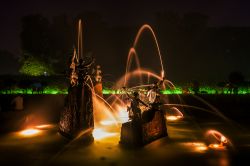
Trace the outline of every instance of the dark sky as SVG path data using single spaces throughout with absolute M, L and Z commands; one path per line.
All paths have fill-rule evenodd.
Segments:
M 21 29 L 21 17 L 29 14 L 40 13 L 48 17 L 52 17 L 64 13 L 73 16 L 82 11 L 94 11 L 100 13 L 108 24 L 113 26 L 120 25 L 133 25 L 139 22 L 145 22 L 143 21 L 152 19 L 155 13 L 163 11 L 174 11 L 179 13 L 194 12 L 199 12 L 209 16 L 209 26 L 231 26 L 246 27 L 250 26 L 250 9 L 249 11 L 250 1 L 244 0 L 211 0 L 207 1 L 199 0 L 182 0 L 184 1 L 176 0 L 67 0 L 2 0 L 0 7 L 0 20 L 1 24 L 0 31 L 0 49 L 9 51 L 17 56 L 20 54 L 20 41 L 19 37 Z
M 41 13 L 49 17 L 64 13 L 71 15 L 74 15 L 81 11 L 96 11 L 101 13 L 106 20 L 105 21 L 115 25 L 119 24 L 123 25 L 136 23 L 136 22 L 150 19 L 156 12 L 169 10 L 183 13 L 191 11 L 204 13 L 210 17 L 210 26 L 225 26 L 229 25 L 234 26 L 250 26 L 250 20 L 249 22 L 250 12 L 249 8 L 250 6 L 250 1 L 242 0 L 211 0 L 207 1 L 199 0 L 186 0 L 182 1 L 178 0 L 109 0 L 34 0 L 2 0 L 0 7 L 0 20 L 1 24 L 0 31 L 0 49 L 7 49 L 16 54 L 19 52 L 19 44 L 20 22 L 21 17 L 33 13 Z

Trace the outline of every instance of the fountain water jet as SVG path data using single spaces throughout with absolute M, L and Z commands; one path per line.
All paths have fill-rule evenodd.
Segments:
M 125 77 L 124 86 L 126 86 L 127 80 L 126 74 L 130 71 L 131 66 L 132 62 L 132 57 L 134 57 L 136 62 L 137 67 L 140 71 L 141 66 L 140 63 L 136 50 L 132 47 L 129 51 L 127 59 L 126 68 Z M 140 76 L 140 80 L 142 84 L 142 79 Z
M 176 121 L 181 119 L 185 117 L 184 116 L 181 111 L 177 108 L 175 107 L 171 107 L 170 109 L 171 111 L 167 113 L 167 120 L 170 121 Z
M 157 74 L 145 69 L 138 69 L 136 70 L 135 70 L 131 72 L 128 73 L 120 78 L 117 82 L 115 86 L 118 87 L 122 87 L 124 84 L 125 76 L 127 79 L 127 81 L 131 79 L 134 76 L 138 76 L 143 75 L 147 76 L 150 75 L 148 76 L 158 79 L 156 80 L 161 80 L 161 77 L 157 75 Z
M 144 24 L 138 31 L 134 40 L 132 48 L 130 48 L 127 59 L 126 69 L 125 74 L 124 82 L 123 86 L 126 86 L 127 84 L 127 75 L 129 71 L 132 59 L 132 55 L 136 56 L 135 57 L 136 62 L 137 66 L 137 69 L 140 70 L 141 68 L 140 62 L 136 50 L 139 40 L 144 32 L 147 30 L 151 33 L 153 38 L 156 45 L 157 50 L 160 62 L 161 70 L 160 75 L 161 79 L 164 78 L 165 78 L 165 73 L 163 63 L 162 57 L 160 49 L 157 38 L 154 31 L 150 25 L 146 24 Z M 140 81 L 142 83 L 141 75 L 139 75 Z M 148 78 L 148 84 L 149 82 L 149 76 Z
M 210 143 L 208 147 L 212 149 L 219 150 L 225 150 L 228 146 L 232 146 L 232 144 L 230 140 L 221 133 L 219 131 L 213 130 L 208 130 L 206 133 L 206 138 Z
M 80 58 L 83 59 L 83 38 L 82 27 L 82 23 L 81 18 L 78 23 L 78 61 Z
M 135 38 L 133 45 L 134 48 L 136 48 L 140 38 L 142 34 L 145 30 L 149 30 L 152 35 L 157 48 L 158 54 L 160 60 L 161 70 L 161 77 L 164 78 L 165 76 L 164 68 L 163 64 L 162 57 L 160 49 L 157 38 L 154 32 L 154 31 L 150 25 L 146 24 L 144 24 L 139 30 Z

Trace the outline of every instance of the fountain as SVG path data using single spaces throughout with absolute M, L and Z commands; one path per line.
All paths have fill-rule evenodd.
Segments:
M 171 107 L 167 117 L 167 120 L 173 122 L 173 121 L 177 121 L 183 118 L 184 116 L 182 112 L 177 108 L 175 107 Z
M 79 19 L 78 26 L 78 48 L 74 49 L 74 53 L 71 60 L 70 69 L 70 85 L 68 89 L 68 94 L 65 101 L 65 105 L 64 109 L 61 114 L 59 125 L 59 130 L 61 134 L 70 137 L 74 137 L 78 135 L 82 130 L 87 129 L 93 129 L 94 125 L 93 109 L 92 92 L 93 84 L 91 79 L 94 60 L 92 57 L 83 57 L 82 44 L 82 23 Z M 99 89 L 101 89 L 101 80 L 98 76 L 96 83 L 97 82 Z M 96 68 L 96 73 L 100 75 L 99 66 L 97 71 Z M 89 136 L 90 134 L 91 136 L 92 130 L 90 130 Z
M 129 82 L 135 77 L 139 77 L 140 81 L 139 85 L 130 87 L 125 90 L 126 93 L 132 94 L 135 92 L 139 92 L 139 99 L 141 99 L 147 104 L 151 106 L 148 108 L 141 106 L 138 107 L 142 110 L 141 120 L 131 118 L 128 122 L 122 124 L 121 133 L 120 143 L 124 144 L 135 145 L 143 145 L 157 139 L 168 135 L 166 125 L 166 120 L 170 122 L 175 122 L 184 119 L 184 116 L 179 107 L 183 108 L 184 107 L 196 109 L 216 115 L 229 122 L 228 118 L 227 118 L 215 108 L 210 105 L 206 102 L 199 98 L 195 96 L 193 96 L 207 105 L 212 109 L 210 110 L 194 106 L 182 104 L 181 96 L 177 95 L 180 104 L 169 104 L 168 95 L 161 95 L 160 92 L 155 93 L 159 95 L 160 102 L 157 102 L 153 96 L 153 102 L 150 102 L 150 98 L 147 94 L 153 86 L 157 87 L 161 90 L 165 90 L 167 87 L 171 89 L 175 89 L 174 84 L 170 81 L 166 79 L 166 75 L 163 64 L 162 57 L 156 35 L 153 30 L 149 25 L 145 24 L 139 30 L 135 38 L 133 45 L 130 49 L 128 55 L 126 69 L 125 74 L 117 82 L 115 86 L 116 88 L 127 87 L 129 86 Z M 160 62 L 161 69 L 160 73 L 156 73 L 150 70 L 146 69 L 142 67 L 139 58 L 139 53 L 135 50 L 142 35 L 147 29 L 152 34 L 157 50 Z M 136 69 L 130 72 L 132 60 L 135 60 L 136 64 Z M 158 81 L 158 83 L 150 84 L 150 77 Z M 142 80 L 142 76 L 147 77 L 147 83 L 145 84 Z M 112 103 L 116 103 L 118 99 L 117 100 L 117 96 Z M 130 97 L 132 99 L 131 106 L 135 97 Z M 166 119 L 165 117 L 165 111 L 167 111 Z M 143 90 L 140 88 L 148 88 Z M 163 106 L 167 106 L 167 108 L 163 108 Z M 154 84 L 158 84 L 157 86 Z
M 226 147 L 232 146 L 232 144 L 230 140 L 220 132 L 215 130 L 208 130 L 206 133 L 206 138 L 209 143 L 208 147 L 212 149 L 219 150 L 224 150 L 228 148 Z
M 114 111 L 107 101 L 103 99 L 102 86 L 102 73 L 100 65 L 95 65 L 93 57 L 83 56 L 82 29 L 82 22 L 83 21 L 79 20 L 78 25 L 78 47 L 74 49 L 73 55 L 71 59 L 71 63 L 69 68 L 70 72 L 70 85 L 68 89 L 68 94 L 66 97 L 64 110 L 62 110 L 60 118 L 59 127 L 59 132 L 66 137 L 73 138 L 81 136 L 83 134 L 88 137 L 92 137 L 92 134 L 96 139 L 103 138 L 99 135 L 104 135 L 109 136 L 114 135 L 104 131 L 105 122 L 113 122 L 110 124 L 117 124 L 117 119 L 114 118 Z
M 70 85 L 66 99 L 65 108 L 62 112 L 59 125 L 60 133 L 70 137 L 74 137 L 80 134 L 83 130 L 88 131 L 87 135 L 92 137 L 92 132 L 95 139 L 100 139 L 116 135 L 121 132 L 120 143 L 126 145 L 139 146 L 147 144 L 159 138 L 168 136 L 166 121 L 175 122 L 185 118 L 180 108 L 188 107 L 214 114 L 226 119 L 223 115 L 218 112 L 217 110 L 213 111 L 198 107 L 182 104 L 182 99 L 177 94 L 180 104 L 170 104 L 167 95 L 162 95 L 161 91 L 167 88 L 175 89 L 174 83 L 166 79 L 160 48 L 155 34 L 152 28 L 146 24 L 140 28 L 135 38 L 133 45 L 129 51 L 127 60 L 125 73 L 116 83 L 114 89 L 120 89 L 118 94 L 113 94 L 105 99 L 102 93 L 102 74 L 100 66 L 94 66 L 94 62 L 93 58 L 83 57 L 82 34 L 82 28 L 81 21 L 79 21 L 78 28 L 78 47 L 74 51 L 70 67 Z M 142 35 L 147 29 L 152 34 L 158 53 L 161 70 L 159 73 L 152 71 L 141 66 L 138 53 L 136 48 Z M 133 78 L 139 78 L 139 82 L 136 86 L 128 87 Z M 136 61 L 136 69 L 131 71 L 132 60 Z M 143 83 L 145 75 L 147 77 L 147 81 Z M 224 136 L 221 145 L 225 145 Z M 210 148 L 215 147 L 212 144 Z
M 140 85 L 136 87 L 131 87 L 132 93 L 135 95 L 132 96 L 125 91 L 127 95 L 131 100 L 131 105 L 128 110 L 133 115 L 129 118 L 132 120 L 122 124 L 121 133 L 120 143 L 122 144 L 136 146 L 144 145 L 150 142 L 159 138 L 167 136 L 166 119 L 165 121 L 164 111 L 160 108 L 161 102 L 160 104 L 159 88 L 165 81 L 165 74 L 161 54 L 156 36 L 153 30 L 149 25 L 145 24 L 139 30 L 136 36 L 134 41 L 133 46 L 129 51 L 126 68 L 125 75 L 117 83 L 118 87 L 123 81 L 123 85 L 126 87 L 128 82 L 133 74 L 140 77 Z M 161 69 L 161 76 L 158 75 L 148 70 L 142 69 L 140 63 L 136 49 L 139 40 L 141 36 L 145 30 L 149 30 L 153 37 L 156 44 L 157 49 L 160 61 Z M 146 85 L 142 83 L 142 75 L 147 75 L 147 81 L 148 83 L 151 75 L 159 80 L 156 84 L 152 85 Z M 147 96 L 143 95 L 139 96 L 136 89 L 139 87 L 148 87 L 151 89 L 147 92 Z M 130 72 L 130 70 L 132 55 L 134 55 L 136 62 L 137 66 L 137 70 Z M 146 109 L 141 108 L 140 103 L 147 107 Z M 148 100 L 146 105 L 142 100 Z
M 70 137 L 74 137 L 79 134 L 83 130 L 90 129 L 90 136 L 94 127 L 94 119 L 96 119 L 96 127 L 94 132 L 94 136 L 99 137 L 97 133 L 99 133 L 103 130 L 103 126 L 113 124 L 119 122 L 120 114 L 115 112 L 112 106 L 116 105 L 116 108 L 124 110 L 125 103 L 120 99 L 120 104 L 116 104 L 119 97 L 110 105 L 103 99 L 102 90 L 100 66 L 93 67 L 94 58 L 83 57 L 82 32 L 82 23 L 79 19 L 78 28 L 78 47 L 74 51 L 70 66 L 70 85 L 66 99 L 65 108 L 62 112 L 59 125 L 60 133 Z M 129 73 L 132 55 L 134 56 L 137 63 L 138 71 L 136 74 L 141 78 L 143 74 L 147 74 L 148 80 L 152 76 L 160 80 L 164 79 L 164 69 L 159 46 L 153 30 L 149 25 L 144 25 L 137 33 L 133 46 L 129 51 L 125 75 L 123 81 L 123 85 L 127 86 L 127 81 L 130 81 Z M 121 143 L 126 143 L 127 139 L 134 144 L 145 144 L 156 139 L 167 135 L 166 123 L 163 110 L 159 108 L 160 103 L 156 100 L 156 92 L 151 91 L 154 95 L 150 102 L 150 108 L 146 110 L 137 118 L 132 120 L 122 124 L 121 135 Z M 155 41 L 160 59 L 161 70 L 161 76 L 147 70 L 141 69 L 139 60 L 135 49 L 139 40 L 141 35 L 145 30 L 149 30 L 153 36 Z M 100 112 L 100 110 L 105 110 L 106 113 L 111 114 L 106 120 L 101 120 L 104 111 Z M 96 117 L 94 118 L 93 108 L 95 112 Z M 130 140 L 126 138 L 131 136 Z M 142 86 L 142 78 L 140 84 Z M 91 80 L 94 76 L 94 81 Z M 120 81 L 116 84 L 119 85 Z M 144 97 L 145 100 L 148 97 Z

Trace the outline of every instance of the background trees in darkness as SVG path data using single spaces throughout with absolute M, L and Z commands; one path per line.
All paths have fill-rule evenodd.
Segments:
M 21 63 L 24 64 L 35 62 L 29 60 L 34 59 L 41 61 L 41 65 L 43 64 L 47 64 L 47 67 L 51 68 L 57 73 L 63 72 L 66 66 L 66 60 L 69 56 L 73 47 L 73 32 L 72 23 L 69 23 L 66 16 L 63 15 L 55 17 L 50 21 L 45 17 L 41 15 L 37 14 L 38 15 L 28 15 L 22 19 L 22 31 L 20 36 L 21 38 L 21 46 L 22 52 Z
M 209 18 L 205 15 L 198 13 L 191 13 L 180 14 L 175 12 L 168 11 L 157 13 L 153 20 L 145 20 L 145 23 L 149 23 L 154 29 L 158 38 L 166 68 L 167 77 L 171 80 L 178 82 L 187 82 L 192 80 L 209 81 L 214 82 L 214 80 L 221 81 L 226 80 L 229 73 L 233 71 L 250 72 L 248 68 L 247 55 L 250 54 L 250 28 L 222 27 L 212 27 L 208 26 L 208 22 Z M 50 66 L 57 73 L 62 73 L 67 69 L 66 65 L 69 58 L 72 53 L 73 47 L 76 43 L 77 29 L 77 21 L 80 17 L 83 21 L 83 42 L 84 40 L 83 51 L 86 54 L 91 52 L 101 66 L 106 74 L 113 75 L 116 79 L 124 73 L 127 53 L 132 44 L 137 31 L 142 23 L 126 25 L 111 25 L 100 13 L 92 12 L 82 12 L 75 17 L 63 15 L 56 16 L 49 19 L 39 14 L 25 16 L 22 20 L 21 42 L 22 56 L 21 60 L 22 64 L 26 60 L 25 53 L 26 53 L 39 59 Z M 137 51 L 143 65 L 155 71 L 159 71 L 159 64 L 156 49 L 151 35 L 146 32 L 142 37 L 138 45 Z M 240 62 L 236 63 L 235 58 Z

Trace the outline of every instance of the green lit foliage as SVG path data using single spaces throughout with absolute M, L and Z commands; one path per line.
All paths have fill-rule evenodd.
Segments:
M 22 65 L 19 71 L 20 73 L 24 75 L 35 76 L 48 75 L 46 74 L 50 75 L 54 73 L 51 67 L 43 62 L 38 60 L 38 59 L 34 57 L 29 55 L 30 56 L 25 56 L 24 60 L 22 60 Z
M 249 95 L 250 93 L 250 88 L 246 87 L 239 87 L 239 90 L 237 94 L 231 94 L 229 93 L 227 88 L 222 89 L 220 88 L 213 87 L 207 86 L 201 86 L 200 89 L 199 94 L 214 95 Z M 64 94 L 68 94 L 67 89 L 66 87 L 61 87 L 57 86 L 53 85 L 55 86 L 48 86 L 44 88 L 42 94 Z M 41 93 L 35 91 L 35 92 L 30 88 L 24 89 L 26 90 L 20 88 L 16 88 L 14 89 L 10 89 L 9 93 L 4 90 L 0 90 L 0 94 L 26 94 L 30 95 L 35 94 L 41 94 Z M 179 94 L 177 95 L 186 94 L 194 94 L 194 91 L 192 91 L 192 87 L 187 88 L 189 89 L 188 93 L 183 91 L 185 90 L 180 86 L 178 86 L 174 89 L 168 89 L 161 91 L 162 94 L 167 95 L 172 95 Z M 125 91 L 121 89 L 113 90 L 115 89 L 103 89 L 103 93 L 104 95 L 121 94 L 125 94 Z
M 41 94 L 41 93 L 36 92 L 32 91 L 32 89 L 30 88 L 26 89 L 24 93 L 24 89 L 16 88 L 17 89 L 13 89 L 9 92 L 8 93 L 4 90 L 0 90 L 0 94 L 25 94 L 29 95 L 36 94 Z M 54 87 L 47 87 L 43 90 L 42 94 L 66 94 L 68 93 L 67 90 L 68 89 L 61 89 Z
M 182 88 L 181 87 L 177 87 L 173 89 L 167 89 L 160 92 L 163 94 L 182 94 L 183 92 Z
M 49 19 L 41 14 L 33 14 L 22 17 L 21 22 L 22 27 L 21 28 L 20 40 L 21 42 L 21 50 L 30 54 L 37 59 L 41 60 L 47 64 L 49 64 L 53 67 L 53 71 L 57 73 L 63 73 L 67 68 L 67 63 L 69 59 L 70 55 L 72 55 L 72 45 L 74 42 L 74 33 L 71 21 L 64 15 L 59 15 Z

